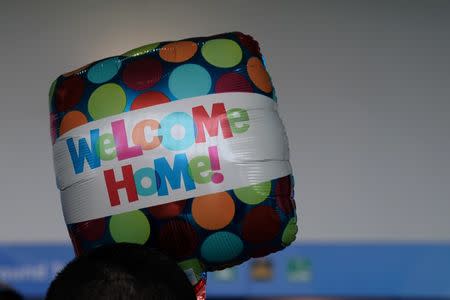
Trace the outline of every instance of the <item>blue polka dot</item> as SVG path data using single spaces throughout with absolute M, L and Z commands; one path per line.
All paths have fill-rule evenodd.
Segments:
M 97 84 L 103 83 L 113 78 L 118 72 L 121 66 L 121 62 L 119 58 L 115 57 L 114 58 L 110 58 L 97 63 L 88 70 L 87 76 L 90 81 Z
M 173 70 L 169 78 L 169 88 L 172 94 L 178 99 L 188 98 L 193 97 L 200 96 L 208 94 L 211 88 L 211 78 L 209 74 L 206 69 L 199 65 L 195 64 L 185 64 L 180 66 Z
M 220 263 L 224 262 L 228 262 L 233 259 L 237 257 L 242 252 L 243 248 L 243 244 L 240 238 L 234 234 L 226 231 L 222 231 L 211 235 L 204 241 L 201 247 L 201 254 L 204 259 L 210 262 Z

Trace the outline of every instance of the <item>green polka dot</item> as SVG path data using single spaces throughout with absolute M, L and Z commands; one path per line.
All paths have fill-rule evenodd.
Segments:
M 124 90 L 118 85 L 114 83 L 109 83 L 101 86 L 96 89 L 92 94 L 89 99 L 88 106 L 88 110 L 91 116 L 96 120 L 113 115 L 121 113 L 124 111 L 126 103 L 126 96 Z
M 57 79 L 53 81 L 50 88 L 49 93 L 49 106 L 51 109 L 52 100 L 54 93 L 57 81 Z
M 133 49 L 123 54 L 125 56 L 130 57 L 139 56 L 147 53 L 153 50 L 159 46 L 159 43 L 153 43 L 151 44 L 150 44 Z
M 203 258 L 210 262 L 215 262 L 219 263 L 228 262 L 233 259 L 240 255 L 243 249 L 243 243 L 241 239 L 236 235 L 232 233 L 223 231 L 212 234 L 208 237 L 203 243 L 201 247 L 201 254 Z
M 298 231 L 297 223 L 297 219 L 294 217 L 289 220 L 288 224 L 284 230 L 282 236 L 282 242 L 284 246 L 288 246 L 289 245 L 296 239 L 296 235 Z
M 112 216 L 109 225 L 111 235 L 114 241 L 118 243 L 125 242 L 139 244 L 144 244 L 148 239 L 150 235 L 150 225 L 147 218 L 144 213 L 139 210 L 128 212 Z
M 227 39 L 215 39 L 206 42 L 202 47 L 201 52 L 206 61 L 213 65 L 217 67 L 223 68 L 227 68 L 232 67 L 238 64 L 242 59 L 242 51 L 239 45 L 235 41 Z
M 205 272 L 205 271 L 200 262 L 198 259 L 190 259 L 179 263 L 179 265 L 183 270 L 192 283 L 194 284 L 200 280 L 202 273 Z
M 264 201 L 269 195 L 271 191 L 271 183 L 272 182 L 269 181 L 254 185 L 252 185 L 247 187 L 239 188 L 234 190 L 235 195 L 243 202 L 250 205 L 255 205 L 260 203 Z

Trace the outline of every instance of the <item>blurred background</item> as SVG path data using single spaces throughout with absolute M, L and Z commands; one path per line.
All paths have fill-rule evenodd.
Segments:
M 117 55 L 135 47 L 153 42 L 236 31 L 250 34 L 259 41 L 277 92 L 280 112 L 290 141 L 291 159 L 296 178 L 296 194 L 300 231 L 294 246 L 263 259 L 249 261 L 245 265 L 209 274 L 208 294 L 210 299 L 247 298 L 277 299 L 330 298 L 450 298 L 450 1 L 236 1 L 169 1 L 103 1 L 30 1 L 1 1 L 0 20 L 0 155 L 0 280 L 11 285 L 30 298 L 40 299 L 55 274 L 73 255 L 63 218 L 54 179 L 48 116 L 48 92 L 51 82 L 60 74 L 105 57 Z

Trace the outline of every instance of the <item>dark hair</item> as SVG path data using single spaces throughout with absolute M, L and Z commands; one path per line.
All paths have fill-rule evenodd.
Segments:
M 0 286 L 0 300 L 23 300 L 23 297 L 15 291 L 9 288 L 2 289 Z
M 196 300 L 194 290 L 185 274 L 177 264 L 166 256 L 154 250 L 138 245 L 122 243 L 100 247 L 73 260 L 58 274 L 51 284 L 47 292 L 46 300 L 86 300 L 90 299 L 103 300 L 125 300 L 129 299 L 142 300 Z

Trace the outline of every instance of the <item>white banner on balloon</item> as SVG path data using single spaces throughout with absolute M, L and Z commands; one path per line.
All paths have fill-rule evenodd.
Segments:
M 291 174 L 287 138 L 281 121 L 276 110 L 276 104 L 271 98 L 255 93 L 222 93 L 190 98 L 128 112 L 87 123 L 70 131 L 58 138 L 53 148 L 57 183 L 60 190 L 64 215 L 68 224 L 90 220 L 138 209 L 252 185 Z

